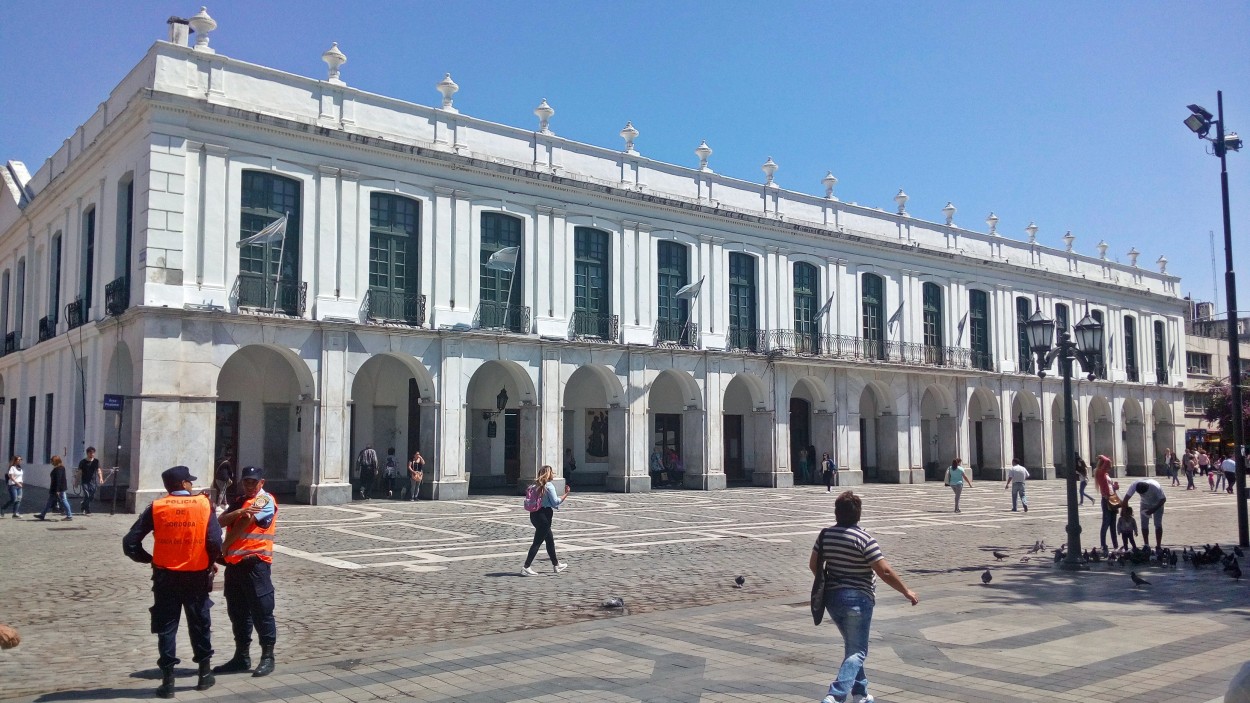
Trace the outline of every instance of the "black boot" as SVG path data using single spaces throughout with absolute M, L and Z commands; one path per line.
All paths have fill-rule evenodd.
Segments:
M 169 666 L 161 669 L 162 675 L 162 683 L 156 690 L 156 696 L 160 698 L 169 699 L 174 698 L 175 682 L 173 666 Z
M 253 673 L 253 677 L 261 677 L 269 675 L 273 672 L 275 667 L 274 652 L 274 644 L 261 644 L 262 651 L 258 665 Z
M 251 669 L 250 651 L 250 643 L 247 645 L 237 645 L 233 656 L 228 662 L 213 668 L 213 673 L 227 673 L 244 672 Z
M 215 684 L 215 677 L 212 672 L 210 660 L 206 659 L 199 663 L 199 667 L 197 684 L 194 690 L 201 691 L 207 690 Z

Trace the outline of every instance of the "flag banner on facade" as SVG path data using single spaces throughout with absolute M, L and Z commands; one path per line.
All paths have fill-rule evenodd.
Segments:
M 520 246 L 514 246 L 501 249 L 491 254 L 486 263 L 486 267 L 491 269 L 512 272 L 515 270 L 520 250 Z
M 904 303 L 900 301 L 900 305 L 893 315 L 889 318 L 888 323 L 889 326 L 892 326 L 900 322 L 904 307 Z
M 239 248 L 252 245 L 265 245 L 283 240 L 285 236 L 288 220 L 288 215 L 284 215 L 268 225 L 255 234 L 239 241 L 236 246 Z
M 1107 343 L 1107 363 L 1110 364 L 1114 362 L 1114 334 L 1108 336 Z
M 962 337 L 968 317 L 969 313 L 965 312 L 964 316 L 963 316 L 958 324 L 957 333 L 957 339 L 956 343 L 957 345 L 962 343 Z
M 831 295 L 825 304 L 817 311 L 815 315 L 815 319 L 820 319 L 830 311 L 834 297 L 835 296 Z
M 690 300 L 698 296 L 705 277 L 701 277 L 697 282 L 681 287 L 675 294 L 675 298 Z
M 1169 349 L 1168 360 L 1168 369 L 1174 367 L 1175 357 L 1175 344 L 1173 343 Z

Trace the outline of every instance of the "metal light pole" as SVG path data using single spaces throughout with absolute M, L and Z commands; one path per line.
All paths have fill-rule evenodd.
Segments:
M 1213 144 L 1214 152 L 1220 159 L 1222 208 L 1226 267 L 1225 277 L 1229 366 L 1230 400 L 1232 407 L 1232 430 L 1236 463 L 1236 489 L 1239 545 L 1250 548 L 1250 520 L 1246 500 L 1246 470 L 1243 452 L 1244 432 L 1241 380 L 1241 364 L 1236 314 L 1237 308 L 1235 275 L 1233 257 L 1226 154 L 1228 150 L 1239 151 L 1243 142 L 1233 131 L 1226 134 L 1221 91 L 1217 91 L 1217 115 L 1213 116 L 1200 106 L 1190 105 L 1191 116 L 1184 123 L 1201 138 L 1205 139 L 1213 124 L 1217 130 Z
M 1103 342 L 1103 326 L 1087 314 L 1075 327 L 1077 342 L 1072 341 L 1071 335 L 1066 329 L 1060 333 L 1058 342 L 1052 347 L 1055 330 L 1055 321 L 1044 316 L 1039 309 L 1026 322 L 1026 333 L 1032 350 L 1038 358 L 1038 377 L 1043 378 L 1055 359 L 1059 359 L 1059 371 L 1063 379 L 1064 413 L 1064 428 L 1067 475 L 1066 486 L 1067 510 L 1067 550 L 1060 567 L 1065 570 L 1082 570 L 1081 553 L 1078 494 L 1075 468 L 1076 450 L 1075 433 L 1072 409 L 1072 388 L 1073 362 L 1078 360 L 1092 381 Z

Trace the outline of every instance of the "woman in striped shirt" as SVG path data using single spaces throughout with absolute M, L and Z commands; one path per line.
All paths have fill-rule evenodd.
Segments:
M 907 598 L 915 606 L 919 597 L 906 586 L 885 559 L 875 539 L 865 530 L 858 526 L 862 507 L 861 499 L 851 491 L 846 491 L 836 498 L 834 511 L 836 524 L 821 531 L 809 560 L 809 567 L 814 575 L 824 569 L 825 607 L 844 639 L 844 657 L 836 679 L 832 682 L 822 703 L 843 703 L 851 698 L 858 703 L 872 703 L 873 697 L 867 693 L 868 682 L 864 670 L 874 603 L 874 574 Z

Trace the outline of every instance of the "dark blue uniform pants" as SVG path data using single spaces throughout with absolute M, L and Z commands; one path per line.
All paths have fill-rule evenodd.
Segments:
M 154 604 L 151 609 L 151 631 L 158 636 L 159 668 L 171 667 L 181 662 L 176 656 L 176 638 L 182 610 L 186 612 L 189 636 L 194 656 L 192 661 L 199 662 L 210 659 L 214 652 L 211 643 L 211 621 L 210 610 L 213 604 L 209 597 L 211 578 L 208 572 L 179 572 L 162 569 L 153 569 L 153 582 Z
M 271 580 L 271 564 L 255 558 L 249 558 L 238 564 L 228 564 L 225 571 L 224 591 L 236 645 L 242 648 L 250 646 L 254 626 L 261 646 L 272 645 L 276 642 L 276 625 L 274 617 L 274 590 Z

